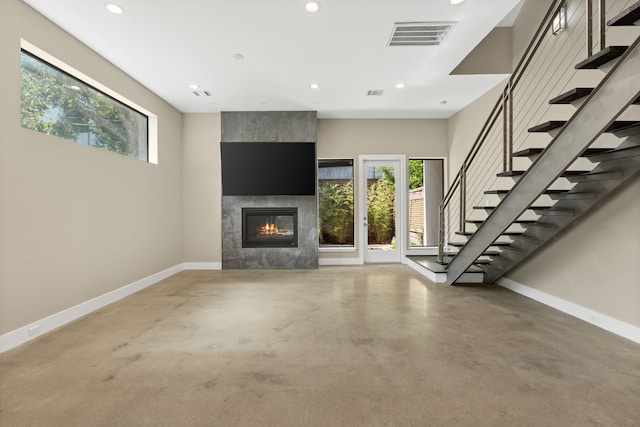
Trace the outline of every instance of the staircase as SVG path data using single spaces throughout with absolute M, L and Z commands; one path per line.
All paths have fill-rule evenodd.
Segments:
M 420 262 L 421 267 L 438 274 L 441 280 L 448 284 L 465 283 L 471 273 L 482 273 L 484 283 L 493 283 L 616 191 L 640 176 L 640 121 L 617 120 L 632 105 L 640 104 L 640 37 L 630 46 L 608 46 L 575 65 L 576 70 L 593 69 L 609 69 L 598 87 L 579 87 L 558 95 L 549 101 L 550 104 L 582 104 L 569 120 L 552 120 L 530 127 L 529 133 L 548 133 L 552 139 L 546 147 L 529 148 L 515 152 L 505 151 L 505 170 L 498 173 L 497 177 L 513 179 L 511 187 L 485 189 L 484 194 L 496 196 L 500 201 L 494 205 L 472 206 L 473 210 L 485 213 L 483 219 L 465 219 L 465 165 L 456 179 L 461 192 L 460 229 L 454 234 L 464 241 L 444 241 L 444 231 L 441 229 L 440 256 Z M 640 0 L 607 22 L 609 26 L 640 25 Z M 605 133 L 616 135 L 618 142 L 609 147 L 593 147 L 593 143 Z M 513 170 L 512 165 L 513 158 L 525 158 L 531 161 L 530 167 L 522 170 Z M 553 188 L 558 178 L 563 178 L 573 184 L 567 189 Z M 579 170 L 572 167 L 578 158 L 587 159 Z M 444 214 L 441 210 L 441 228 L 445 226 Z M 443 211 L 450 199 L 444 198 Z

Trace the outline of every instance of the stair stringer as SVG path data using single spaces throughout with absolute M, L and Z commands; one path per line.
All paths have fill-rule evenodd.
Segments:
M 453 284 L 494 241 L 575 161 L 585 149 L 593 143 L 640 94 L 640 82 L 637 72 L 640 67 L 640 38 L 634 42 L 574 115 L 565 125 L 527 171 L 516 183 L 512 189 L 450 262 L 447 268 L 447 284 Z
M 511 252 L 494 258 L 492 263 L 484 267 L 484 283 L 493 283 L 510 271 L 525 259 L 541 249 L 577 223 L 589 212 L 603 203 L 620 190 L 640 177 L 640 159 L 624 159 L 627 161 L 616 161 L 614 165 L 602 165 L 596 168 L 593 172 L 605 171 L 612 167 L 622 171 L 621 177 L 610 180 L 599 182 L 601 188 L 596 191 L 597 195 L 593 199 L 575 200 L 561 200 L 554 207 L 561 209 L 573 210 L 577 214 L 573 216 L 552 216 L 542 215 L 537 222 L 554 225 L 557 229 L 552 232 L 550 231 L 532 229 L 526 231 L 523 237 L 534 238 L 530 240 L 515 239 L 511 245 Z

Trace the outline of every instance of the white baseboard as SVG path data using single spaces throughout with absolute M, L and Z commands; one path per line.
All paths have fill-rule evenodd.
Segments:
M 36 321 L 0 336 L 0 353 L 4 352 L 24 343 L 40 336 L 45 333 L 57 328 L 132 294 L 152 285 L 183 270 L 185 264 L 179 264 L 139 280 L 107 293 L 94 298 L 62 311 Z
M 640 344 L 640 327 L 635 326 L 590 309 L 554 296 L 519 283 L 513 280 L 506 278 L 501 278 L 496 283 L 512 291 L 532 299 L 589 323 L 620 336 Z
M 319 258 L 319 266 L 329 266 L 350 265 L 362 265 L 363 263 L 361 258 Z
M 186 262 L 182 264 L 184 270 L 222 270 L 222 262 Z

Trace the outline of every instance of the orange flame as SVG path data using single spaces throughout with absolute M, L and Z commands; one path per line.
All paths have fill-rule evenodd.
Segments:
M 279 231 L 276 225 L 268 223 L 261 227 L 261 230 L 260 230 L 262 234 L 271 235 L 276 233 L 279 232 Z

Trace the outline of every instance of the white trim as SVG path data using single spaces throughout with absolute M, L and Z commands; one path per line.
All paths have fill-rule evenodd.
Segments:
M 43 334 L 57 328 L 141 290 L 154 284 L 179 272 L 184 269 L 183 264 L 179 264 L 109 292 L 39 320 L 33 322 L 0 336 L 0 353 L 7 351 Z M 38 331 L 30 336 L 30 330 Z
M 322 247 L 324 246 L 319 246 L 319 253 L 350 253 L 357 252 L 358 248 L 354 246 L 334 247 L 328 246 Z
M 319 266 L 327 266 L 348 265 L 363 265 L 363 262 L 361 258 L 319 258 Z
M 222 270 L 222 262 L 186 262 L 182 264 L 184 270 Z
M 563 312 L 605 330 L 640 344 L 640 327 L 635 326 L 574 303 L 527 286 L 507 278 L 501 278 L 496 283 L 505 288 Z

